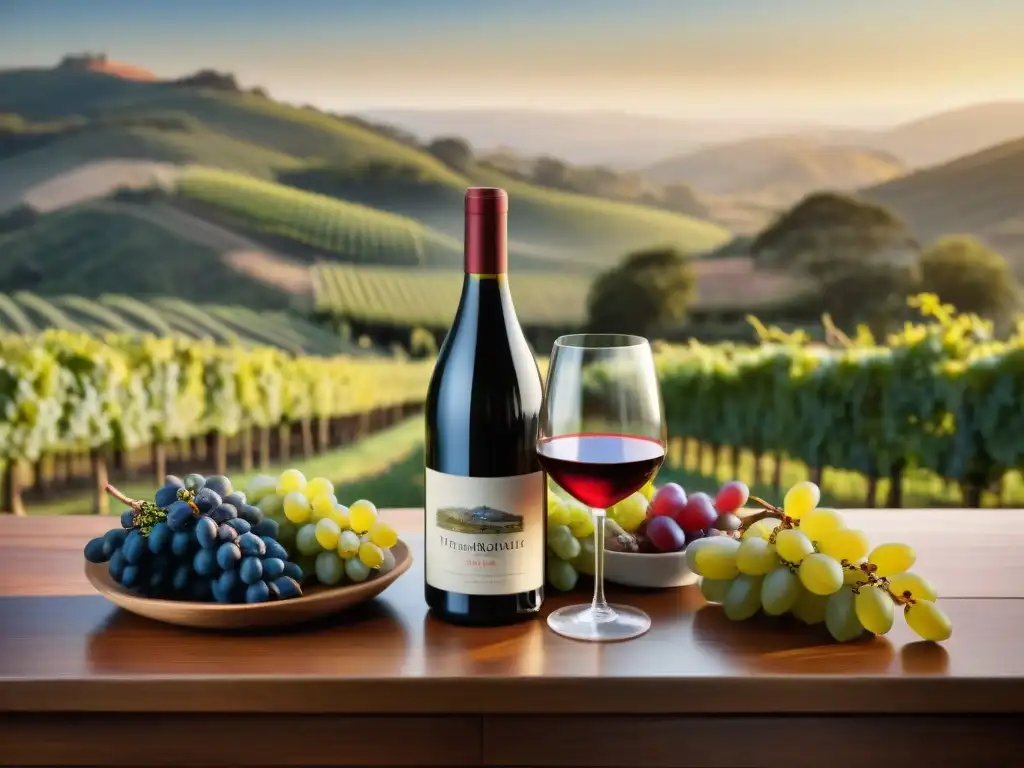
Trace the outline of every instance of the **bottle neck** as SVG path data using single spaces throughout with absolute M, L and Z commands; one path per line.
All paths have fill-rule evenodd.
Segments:
M 505 275 L 507 271 L 507 214 L 501 205 L 467 205 L 465 220 L 465 234 L 464 247 L 465 271 L 467 275 Z

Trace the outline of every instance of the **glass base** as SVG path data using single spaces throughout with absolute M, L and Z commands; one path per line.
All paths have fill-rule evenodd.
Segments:
M 640 636 L 647 632 L 651 625 L 651 618 L 642 611 L 628 606 L 618 605 L 609 605 L 607 611 L 595 612 L 590 604 L 581 604 L 561 608 L 548 615 L 547 622 L 550 628 L 558 634 L 576 640 L 596 642 L 610 642 L 626 640 Z

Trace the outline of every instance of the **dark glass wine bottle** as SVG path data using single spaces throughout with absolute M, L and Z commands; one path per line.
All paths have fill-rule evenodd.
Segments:
M 514 309 L 507 279 L 507 194 L 497 188 L 470 188 L 465 195 L 465 276 L 458 310 L 438 356 L 426 398 L 425 565 L 425 599 L 434 615 L 449 622 L 470 625 L 506 624 L 537 615 L 543 600 L 547 486 L 536 452 L 543 388 L 536 361 L 526 341 Z

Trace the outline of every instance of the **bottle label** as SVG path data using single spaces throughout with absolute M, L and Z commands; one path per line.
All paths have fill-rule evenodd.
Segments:
M 425 490 L 426 581 L 431 586 L 442 590 L 473 595 L 508 595 L 539 589 L 544 581 L 544 537 L 546 488 L 544 472 L 508 477 L 470 477 L 441 473 L 427 468 Z

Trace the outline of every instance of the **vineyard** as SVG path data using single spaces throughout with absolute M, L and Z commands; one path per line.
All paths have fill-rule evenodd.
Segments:
M 759 346 L 657 345 L 656 360 L 663 393 L 669 434 L 704 469 L 708 452 L 713 456 L 711 472 L 730 459 L 734 476 L 742 455 L 753 460 L 742 476 L 753 484 L 778 486 L 784 464 L 800 463 L 818 483 L 825 473 L 857 475 L 865 480 L 865 505 L 876 505 L 880 483 L 888 487 L 887 506 L 901 507 L 904 485 L 925 475 L 958 485 L 964 505 L 975 507 L 1024 465 L 1024 411 L 1024 328 L 1008 341 L 991 341 L 987 325 L 924 296 L 918 301 L 926 319 L 877 344 L 865 331 L 831 348 L 761 328 L 765 341 Z M 86 477 L 98 492 L 111 472 L 124 471 L 127 456 L 144 456 L 144 470 L 161 476 L 175 458 L 186 463 L 200 457 L 219 473 L 234 465 L 247 471 L 299 452 L 308 457 L 407 416 L 422 406 L 432 362 L 367 356 L 308 357 L 265 346 L 220 345 L 211 339 L 109 333 L 104 339 L 65 330 L 49 330 L 36 335 L 0 336 L 0 405 L 5 416 L 0 426 L 0 459 L 5 465 L 3 509 L 18 512 L 31 474 L 33 490 Z M 102 511 L 106 497 L 97 492 L 94 506 Z M 600 369 L 590 386 L 605 386 Z
M 300 357 L 269 347 L 218 346 L 212 342 L 136 335 L 108 336 L 105 340 L 65 331 L 47 331 L 35 336 L 0 338 L 0 404 L 5 417 L 0 424 L 0 458 L 5 464 L 3 509 L 21 513 L 22 469 L 31 464 L 35 483 L 72 480 L 84 471 L 96 482 L 95 509 L 104 510 L 108 460 L 120 468 L 128 454 L 148 449 L 151 473 L 161 478 L 167 469 L 167 452 L 198 440 L 205 444 L 201 452 L 187 447 L 184 454 L 202 453 L 217 472 L 226 472 L 231 456 L 245 471 L 287 458 L 296 441 L 305 455 L 347 442 L 356 435 L 393 422 L 421 404 L 431 366 L 388 358 Z
M 463 280 L 461 271 L 426 271 L 399 268 L 350 266 L 322 263 L 312 268 L 315 310 L 318 314 L 356 322 L 401 328 L 447 328 L 458 306 Z M 575 328 L 585 320 L 589 281 L 579 276 L 563 276 L 541 273 L 517 272 L 510 277 L 517 315 L 524 327 Z
M 200 305 L 173 298 L 137 299 L 127 295 L 108 294 L 95 299 L 72 295 L 45 298 L 28 292 L 20 292 L 10 295 L 0 294 L 0 334 L 32 334 L 48 329 L 68 331 L 102 337 L 109 333 L 124 334 L 152 334 L 162 337 L 176 335 L 187 339 L 210 340 L 225 344 L 248 346 L 271 346 L 297 354 L 330 355 L 353 352 L 352 348 L 330 331 L 285 312 L 261 312 L 240 306 Z
M 434 231 L 412 219 L 330 197 L 225 171 L 196 167 L 182 172 L 177 181 L 177 194 L 230 215 L 245 227 L 265 234 L 286 238 L 347 261 L 413 266 L 456 266 L 462 264 L 462 247 L 457 240 Z
M 762 459 L 771 455 L 774 467 L 782 467 L 781 458 L 803 462 L 817 481 L 826 469 L 860 473 L 868 479 L 867 506 L 874 506 L 878 479 L 887 478 L 889 487 L 887 506 L 902 507 L 902 479 L 908 472 L 921 470 L 959 484 L 966 507 L 980 507 L 983 495 L 1024 464 L 1024 331 L 1005 342 L 988 341 L 989 329 L 976 318 L 957 315 L 931 297 L 923 297 L 919 303 L 928 320 L 891 337 L 885 346 L 875 344 L 865 333 L 839 350 L 777 338 L 757 347 L 694 345 L 662 348 L 657 358 L 669 430 L 674 437 L 695 441 L 717 454 L 728 450 L 735 465 L 740 450 L 755 456 L 755 482 L 764 483 Z

